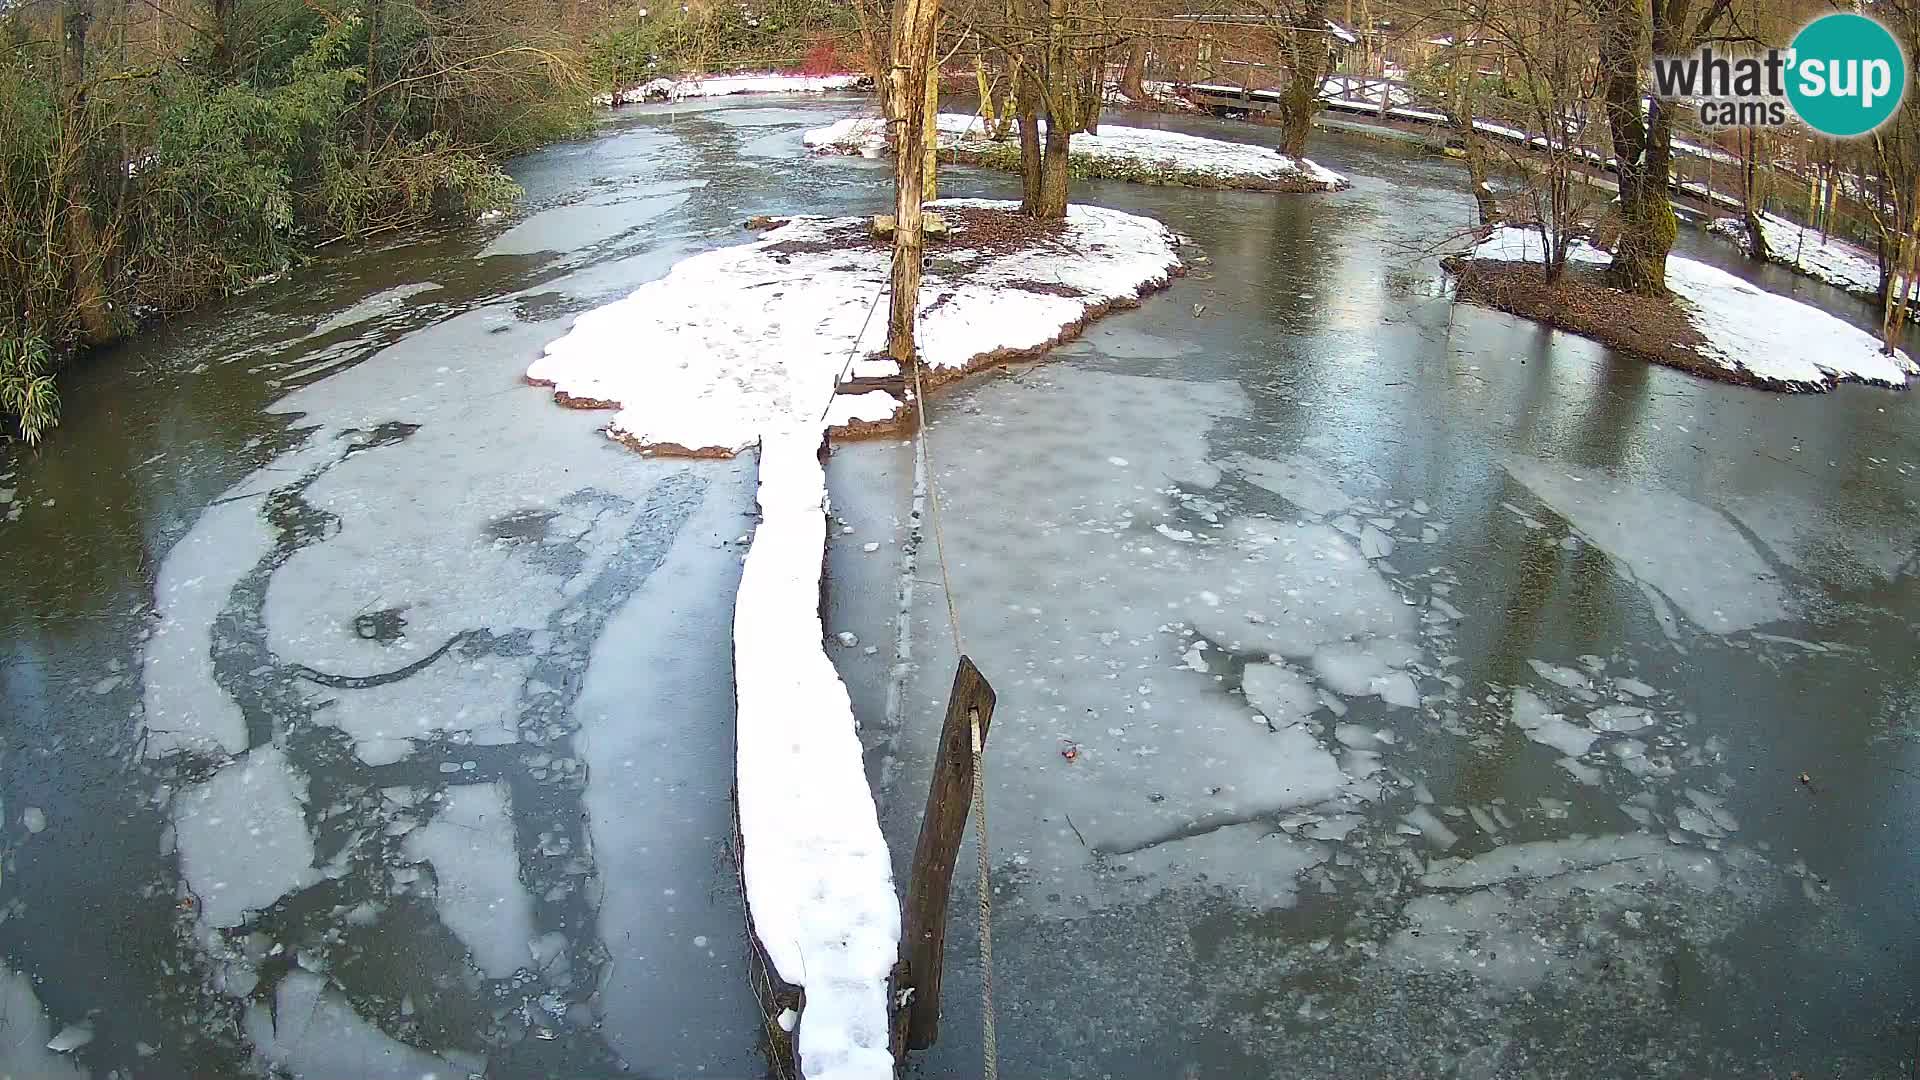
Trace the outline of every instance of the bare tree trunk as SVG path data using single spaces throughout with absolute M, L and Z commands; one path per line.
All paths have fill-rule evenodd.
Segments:
M 939 79 L 938 60 L 932 55 L 938 47 L 930 43 L 924 97 L 924 159 L 922 169 L 923 199 L 929 202 L 938 198 L 937 165 L 939 130 L 938 122 L 939 108 Z
M 1064 220 L 1067 211 L 1069 188 L 1069 160 L 1071 133 L 1063 124 L 1050 120 L 1046 131 L 1044 161 L 1035 217 L 1042 220 Z
M 933 63 L 934 33 L 938 12 L 938 0 L 899 0 L 893 18 L 888 89 L 895 132 L 896 190 L 895 224 L 889 319 L 888 352 L 904 373 L 918 363 L 915 332 L 923 246 L 922 213 L 924 142 L 931 134 L 926 130 L 925 87 Z
M 1759 158 L 1762 151 L 1761 135 L 1757 130 L 1749 129 L 1743 135 L 1744 150 L 1743 175 L 1743 222 L 1747 239 L 1747 255 L 1755 262 L 1767 262 L 1771 256 L 1766 240 L 1761 217 L 1763 193 L 1760 189 Z
M 234 0 L 212 0 L 211 7 L 212 28 L 211 61 L 216 72 L 223 75 L 229 74 L 233 71 L 234 61 L 232 36 L 234 12 Z
M 1139 35 L 1130 42 L 1120 85 L 1121 93 L 1136 104 L 1145 103 L 1149 98 L 1143 85 L 1148 51 L 1148 38 Z
M 1463 156 L 1476 206 L 1478 223 L 1484 226 L 1492 224 L 1500 217 L 1498 205 L 1488 181 L 1488 167 L 1486 147 L 1475 124 L 1477 109 L 1477 96 L 1475 84 L 1477 63 L 1465 44 L 1476 39 L 1481 31 L 1476 26 L 1465 35 L 1457 35 L 1451 72 L 1452 89 L 1447 118 L 1462 142 Z
M 1901 230 L 1897 261 L 1891 266 L 1883 267 L 1882 284 L 1884 299 L 1882 334 L 1883 350 L 1891 355 L 1898 347 L 1908 318 L 1916 276 L 1920 276 L 1920 240 L 1913 225 L 1916 213 L 1920 213 L 1920 177 L 1916 177 L 1903 215 L 1899 206 L 1895 207 L 1896 220 L 1905 217 L 1906 227 Z
M 1280 152 L 1291 157 L 1304 157 L 1328 56 L 1327 36 L 1324 29 L 1331 0 L 1305 0 L 1300 9 L 1285 16 L 1295 23 L 1281 30 L 1288 62 L 1289 80 L 1281 98 L 1282 138 Z
M 1670 128 L 1650 131 L 1643 108 L 1640 73 L 1642 43 L 1648 32 L 1648 17 L 1639 0 L 1600 0 L 1596 7 L 1600 22 L 1599 56 L 1606 116 L 1618 170 L 1622 227 L 1608 274 L 1613 286 L 1640 295 L 1664 295 L 1665 258 L 1678 232 L 1667 197 L 1668 156 Z M 1654 130 L 1670 124 L 1664 110 L 1655 102 Z
M 874 79 L 876 91 L 882 105 L 884 120 L 894 120 L 891 110 L 893 101 L 889 88 L 890 27 L 889 10 L 883 0 L 861 0 L 854 5 L 863 64 L 868 75 Z
M 1017 77 L 1016 104 L 1019 126 L 1022 185 L 1022 213 L 1035 217 L 1041 216 L 1042 201 L 1041 196 L 1044 159 L 1041 142 L 1038 102 L 1031 76 L 1023 70 Z
M 70 92 L 77 94 L 85 78 L 87 55 L 87 38 L 94 14 L 94 0 L 67 0 L 62 11 L 61 24 L 64 46 L 63 76 L 67 79 Z
M 364 160 L 371 160 L 376 109 L 373 98 L 380 85 L 379 46 L 383 16 L 384 0 L 364 0 L 368 31 L 364 93 L 361 104 L 362 114 L 362 128 L 360 144 L 361 155 Z

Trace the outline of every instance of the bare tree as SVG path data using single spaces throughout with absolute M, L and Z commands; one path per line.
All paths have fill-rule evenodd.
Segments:
M 1883 349 L 1890 352 L 1899 346 L 1912 313 L 1912 296 L 1920 281 L 1920 191 L 1920 110 L 1908 103 L 1872 134 L 1866 145 L 1874 180 L 1868 205 L 1877 233 L 1877 252 L 1881 270 L 1882 332 Z M 1886 0 L 1877 11 L 1901 39 L 1909 59 L 1909 84 L 1917 77 L 1914 65 L 1920 61 L 1920 4 L 1913 0 Z
M 1537 230 L 1543 241 L 1546 280 L 1551 284 L 1563 274 L 1572 242 L 1588 227 L 1591 205 L 1581 171 L 1586 164 L 1583 147 L 1600 79 L 1592 48 L 1594 28 L 1579 0 L 1484 0 L 1478 21 L 1487 41 L 1502 49 L 1513 69 L 1507 84 L 1529 130 L 1542 133 L 1530 139 L 1531 146 L 1515 145 L 1508 150 L 1516 173 L 1528 178 L 1526 189 L 1514 199 L 1511 212 L 1504 214 L 1513 224 Z
M 971 9 L 967 27 L 995 50 L 1012 79 L 1014 116 L 1018 122 L 1023 186 L 1022 212 L 1039 219 L 1056 220 L 1065 218 L 1069 195 L 1071 136 L 1097 130 L 1108 54 L 1126 46 L 1132 35 L 1123 18 L 1108 9 L 1107 0 L 1006 0 L 998 11 Z

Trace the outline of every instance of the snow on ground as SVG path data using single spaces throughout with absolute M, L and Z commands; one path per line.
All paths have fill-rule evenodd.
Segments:
M 835 396 L 834 388 L 849 359 L 883 350 L 890 248 L 865 240 L 866 218 L 798 218 L 752 242 L 694 256 L 623 300 L 586 313 L 529 368 L 527 378 L 569 398 L 619 406 L 608 434 L 633 445 L 730 454 L 750 446 L 770 429 L 892 421 L 906 403 L 887 391 Z M 962 223 L 934 263 L 978 262 L 956 278 L 933 268 L 923 284 L 920 308 L 923 352 L 931 369 L 958 372 L 994 351 L 1030 351 L 1048 345 L 1093 312 L 1164 282 L 1180 265 L 1171 233 L 1156 221 L 1098 207 L 1073 206 L 1057 243 L 1044 251 L 982 252 L 970 250 Z M 854 360 L 854 376 L 897 376 L 895 364 L 882 360 Z M 935 207 L 1011 209 L 1012 203 L 948 199 Z
M 1267 147 L 1230 142 L 1162 130 L 1102 124 L 1098 134 L 1074 134 L 1070 153 L 1076 164 L 1099 175 L 1201 186 L 1216 186 L 1260 190 L 1336 190 L 1349 186 L 1346 178 L 1305 158 L 1294 159 Z M 802 142 L 815 151 L 879 156 L 887 151 L 884 119 L 854 116 L 805 133 Z M 1008 155 L 1008 161 L 1017 160 L 1017 143 L 1010 138 L 999 144 L 990 139 L 987 122 L 978 116 L 943 113 L 939 115 L 940 147 L 979 154 Z
M 1146 100 L 1138 103 L 1124 93 L 1118 82 L 1109 82 L 1106 86 L 1106 101 L 1119 106 L 1135 105 L 1160 105 L 1176 111 L 1196 111 L 1199 107 L 1182 94 L 1175 83 L 1163 81 L 1145 80 L 1140 84 L 1146 95 Z
M 219 689 L 214 676 L 211 629 L 231 592 L 251 567 L 235 554 L 271 548 L 271 531 L 257 510 L 257 500 L 235 497 L 206 509 L 191 532 L 171 550 L 156 577 L 157 621 L 143 658 L 147 755 L 158 757 L 181 749 L 210 754 L 238 754 L 247 746 L 245 722 L 240 707 Z
M 817 93 L 871 89 L 871 78 L 863 74 L 833 74 L 817 76 L 786 73 L 756 73 L 725 76 L 690 76 L 679 79 L 659 78 L 610 94 L 601 95 L 596 101 L 604 107 L 652 101 L 667 101 L 749 94 Z
M 1859 296 L 1877 298 L 1880 283 L 1880 271 L 1875 254 L 1840 238 L 1828 236 L 1773 214 L 1762 213 L 1761 227 L 1771 260 Z M 1747 244 L 1745 224 L 1740 218 L 1728 217 L 1714 220 L 1707 231 L 1732 240 L 1745 251 Z M 1920 298 L 1920 286 L 1914 286 L 1913 294 Z
M 843 369 L 861 377 L 899 375 L 892 361 L 854 358 L 882 349 L 890 248 L 866 239 L 866 218 L 795 219 L 750 243 L 695 256 L 627 298 L 586 314 L 529 369 L 527 377 L 572 398 L 620 406 L 608 433 L 631 443 L 728 454 L 759 444 L 759 523 L 741 573 L 733 626 L 738 810 L 748 914 L 780 980 L 806 990 L 796 1045 L 803 1076 L 814 1078 L 891 1077 L 886 982 L 897 955 L 899 919 L 888 848 L 881 834 L 847 690 L 823 650 L 819 604 L 826 529 L 826 488 L 818 451 L 828 426 L 891 420 L 905 401 L 884 390 L 843 397 L 834 393 Z M 935 263 L 965 268 L 928 274 L 920 304 L 923 355 L 936 372 L 958 373 L 987 355 L 1043 348 L 1095 312 L 1165 281 L 1180 265 L 1171 234 L 1155 220 L 1079 205 L 1042 248 L 969 248 L 965 211 L 1011 209 L 1011 203 L 949 200 L 954 231 Z
M 1841 381 L 1858 381 L 1899 388 L 1920 370 L 1904 351 L 1883 354 L 1878 338 L 1816 308 L 1789 297 L 1767 292 L 1728 272 L 1679 255 L 1668 256 L 1666 282 L 1695 329 L 1707 340 L 1701 352 L 1723 367 L 1787 389 L 1826 389 Z M 1540 262 L 1543 250 L 1542 238 L 1534 230 L 1508 227 L 1496 230 L 1472 252 L 1475 259 Z M 1605 251 L 1579 240 L 1569 249 L 1569 262 L 1606 266 L 1612 257 Z

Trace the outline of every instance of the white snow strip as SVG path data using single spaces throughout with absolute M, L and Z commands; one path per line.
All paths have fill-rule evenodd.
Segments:
M 1774 214 L 1763 213 L 1759 220 L 1770 260 L 1859 296 L 1873 298 L 1878 296 L 1881 276 L 1876 256 L 1871 252 L 1838 237 L 1826 236 Z M 1726 217 L 1715 220 L 1708 227 L 1709 232 L 1732 240 L 1744 250 L 1748 247 L 1745 225 L 1740 218 Z M 1912 295 L 1920 299 L 1920 283 L 1912 287 Z
M 1876 337 L 1800 301 L 1763 290 L 1723 270 L 1677 255 L 1668 255 L 1665 280 L 1696 330 L 1706 339 L 1704 354 L 1730 371 L 1744 372 L 1761 381 L 1792 389 L 1826 389 L 1848 380 L 1899 388 L 1920 370 L 1904 351 L 1884 354 Z M 1506 226 L 1496 230 L 1472 252 L 1475 259 L 1543 261 L 1543 242 L 1537 231 Z M 1569 261 L 1603 266 L 1612 259 L 1608 253 L 1581 240 L 1569 248 Z
M 753 445 L 764 431 L 826 420 L 830 425 L 891 420 L 904 404 L 884 391 L 835 396 L 836 378 L 851 357 L 883 350 L 886 330 L 885 295 L 891 249 L 859 240 L 835 243 L 833 236 L 864 237 L 865 218 L 798 218 L 753 242 L 697 255 L 617 302 L 586 313 L 529 368 L 527 378 L 571 397 L 618 405 L 609 435 L 638 444 L 731 454 Z M 959 370 L 992 351 L 1035 350 L 1054 341 L 1096 307 L 1130 300 L 1180 267 L 1172 234 L 1158 221 L 1097 207 L 1073 206 L 1055 247 L 992 256 L 957 280 L 929 274 L 920 297 L 922 351 L 930 367 Z M 1012 203 L 946 199 L 932 207 L 1012 208 Z M 964 228 L 958 228 L 943 250 L 957 255 L 966 251 Z M 863 364 L 863 374 L 895 374 L 893 364 Z M 1070 296 L 1018 287 L 1036 283 L 1081 294 Z
M 1295 159 L 1264 146 L 1235 143 L 1169 131 L 1102 124 L 1098 134 L 1078 133 L 1071 138 L 1071 156 L 1094 162 L 1202 174 L 1223 185 L 1258 189 L 1270 186 L 1293 189 L 1306 185 L 1334 191 L 1349 186 L 1348 179 L 1305 158 Z M 802 142 L 815 151 L 877 157 L 887 151 L 884 119 L 854 116 L 805 133 Z M 939 117 L 939 139 L 941 147 L 981 150 L 993 145 L 985 119 L 976 116 L 942 113 Z
M 757 936 L 783 981 L 806 988 L 797 1046 L 802 1075 L 812 1080 L 893 1076 L 885 985 L 898 949 L 899 919 L 887 846 L 879 828 L 848 693 L 820 645 L 824 632 L 818 612 L 823 547 L 826 534 L 824 473 L 817 456 L 821 431 L 817 428 L 766 435 L 761 444 L 759 500 L 762 516 L 743 569 L 734 622 L 737 711 L 737 786 L 747 902 Z
M 669 101 L 748 94 L 783 94 L 865 90 L 873 88 L 871 78 L 863 74 L 833 74 L 818 76 L 778 73 L 759 73 L 706 77 L 692 76 L 679 79 L 659 78 L 598 98 L 598 104 L 612 106 L 650 101 Z

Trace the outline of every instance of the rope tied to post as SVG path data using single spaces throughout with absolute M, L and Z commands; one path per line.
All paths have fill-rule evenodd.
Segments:
M 978 860 L 979 957 L 981 970 L 982 1004 L 983 1080 L 997 1080 L 997 1036 L 993 986 L 990 861 L 983 758 L 984 736 L 979 709 L 968 709 L 972 772 L 971 810 L 975 825 Z M 938 482 L 934 470 L 927 427 L 926 402 L 920 346 L 924 339 L 917 302 L 915 306 L 915 353 L 912 359 L 918 451 L 922 460 L 948 622 L 957 658 L 965 655 L 951 575 L 946 558 Z

